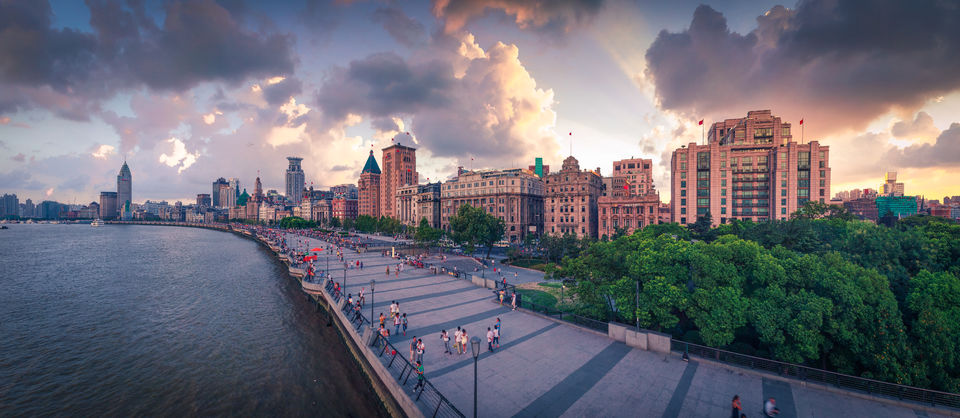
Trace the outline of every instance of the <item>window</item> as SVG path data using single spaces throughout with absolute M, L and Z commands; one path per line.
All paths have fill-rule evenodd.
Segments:
M 681 206 L 686 206 L 687 202 L 686 204 L 686 199 L 681 199 Z
M 824 197 L 825 193 L 824 189 L 819 189 L 819 195 Z
M 684 207 L 682 207 L 680 211 L 681 214 L 686 214 L 686 208 Z
M 742 160 L 742 166 L 748 167 L 746 166 L 752 166 L 752 158 L 750 157 L 743 157 Z
M 809 197 L 809 189 L 799 189 L 798 192 L 798 197 L 802 197 L 807 198 Z
M 786 214 L 786 209 L 785 207 L 781 207 L 781 214 Z
M 790 128 L 788 127 L 782 127 L 781 134 L 781 136 L 790 136 Z
M 782 188 L 786 188 L 787 186 L 787 182 L 786 180 L 782 180 L 781 182 L 781 186 Z
M 825 187 L 825 181 L 824 179 L 820 179 L 819 182 L 819 186 L 821 187 Z
M 726 187 L 727 185 L 727 181 L 726 179 L 722 179 L 721 182 L 721 187 Z
M 787 189 L 781 189 L 781 196 L 786 196 L 787 194 Z
M 726 207 L 721 207 L 721 214 L 726 214 Z
M 731 160 L 731 165 L 732 167 L 736 167 L 738 165 L 739 161 L 739 157 L 732 157 Z
M 810 152 L 798 152 L 798 169 L 810 169 Z
M 825 161 L 821 160 L 819 162 L 819 168 L 825 168 Z
M 686 191 L 687 190 L 683 189 L 681 191 L 681 196 L 686 196 Z
M 724 178 L 726 177 L 726 170 L 721 170 L 721 177 Z
M 721 198 L 721 205 L 726 205 L 727 203 L 727 199 L 725 198 Z
M 681 188 L 685 188 L 686 186 L 686 182 L 685 180 L 681 180 Z
M 697 173 L 697 178 L 702 180 L 703 179 L 709 179 L 709 172 L 707 171 L 701 171 Z
M 757 161 L 758 165 L 766 165 L 767 163 L 767 156 L 758 156 L 758 160 Z
M 710 152 L 698 152 L 697 157 L 697 169 L 710 169 Z
M 825 170 L 820 170 L 820 177 L 826 177 L 825 174 Z
M 683 171 L 679 174 L 681 174 L 681 179 L 685 179 L 686 177 L 686 171 Z
M 681 170 L 686 170 L 687 168 L 686 162 L 681 162 Z
M 824 158 L 825 160 L 825 152 L 823 151 L 819 151 L 819 159 L 823 160 Z
M 784 206 L 788 203 L 786 203 L 786 199 L 781 199 L 781 205 L 785 205 Z
M 721 159 L 726 159 L 727 155 L 727 152 L 725 151 L 721 151 L 720 156 Z
M 721 189 L 721 196 L 726 196 L 727 194 L 726 189 Z

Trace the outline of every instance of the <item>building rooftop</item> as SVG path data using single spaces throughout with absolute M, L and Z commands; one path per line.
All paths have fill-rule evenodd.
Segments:
M 377 162 L 373 154 L 373 151 L 371 150 L 368 158 L 361 172 L 362 173 L 368 173 L 366 172 L 377 174 L 381 174 L 381 171 Z

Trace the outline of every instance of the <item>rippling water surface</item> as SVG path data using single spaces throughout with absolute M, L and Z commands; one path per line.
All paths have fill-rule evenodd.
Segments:
M 0 416 L 73 415 L 95 416 L 163 415 L 376 416 L 386 414 L 336 333 L 316 311 L 269 253 L 257 244 L 229 233 L 190 228 L 116 225 L 94 228 L 87 225 L 14 225 L 0 232 Z

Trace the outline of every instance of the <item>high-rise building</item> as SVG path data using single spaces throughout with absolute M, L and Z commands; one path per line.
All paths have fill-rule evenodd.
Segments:
M 222 186 L 226 185 L 228 186 L 229 184 L 225 178 L 221 177 L 212 183 L 211 204 L 215 207 L 222 207 L 220 204 L 221 199 L 220 197 L 220 193 L 222 189 Z
M 883 196 L 904 196 L 905 189 L 904 187 L 904 183 L 900 182 L 897 182 L 897 172 L 887 172 L 884 179 L 884 183 L 880 187 L 882 197 Z
M 709 213 L 714 227 L 731 219 L 759 221 L 774 219 L 785 219 L 808 201 L 812 200 L 826 203 L 830 196 L 829 147 L 820 145 L 817 141 L 802 144 L 792 141 L 789 124 L 783 123 L 768 110 L 748 112 L 746 119 L 730 119 L 711 126 L 708 145 L 699 145 L 692 142 L 674 151 L 671 160 L 671 214 L 674 222 L 690 224 Z
M 418 184 L 418 174 L 416 170 L 416 148 L 396 144 L 383 149 L 383 155 L 382 159 L 383 169 L 380 179 L 380 215 L 385 216 L 396 217 L 395 202 L 397 189 L 404 186 Z
M 652 175 L 652 159 L 631 158 L 614 162 L 612 175 L 604 179 L 605 188 L 598 200 L 599 224 L 597 235 L 611 237 L 620 230 L 628 234 L 637 229 L 660 222 L 660 200 L 659 193 L 654 190 Z
M 504 221 L 506 229 L 504 239 L 514 243 L 522 242 L 528 235 L 538 236 L 543 233 L 544 187 L 543 181 L 530 170 L 517 168 L 504 170 L 460 171 L 456 178 L 443 182 L 441 190 L 441 228 L 450 232 L 450 218 L 456 215 L 460 206 L 468 204 L 474 207 L 483 208 L 487 213 Z
M 218 194 L 219 198 L 218 207 L 227 209 L 235 207 L 236 202 L 236 193 L 233 187 L 230 183 L 219 184 L 219 192 Z
M 289 165 L 286 171 L 286 188 L 285 193 L 286 199 L 295 205 L 299 205 L 302 201 L 305 178 L 304 172 L 301 167 L 302 158 L 296 157 L 287 157 Z
M 561 235 L 570 233 L 575 235 L 579 238 L 588 237 L 596 238 L 598 230 L 598 200 L 602 192 L 603 184 L 599 171 L 583 170 L 581 172 L 577 158 L 570 156 L 564 160 L 560 171 L 542 176 L 544 183 L 544 232 L 548 234 Z M 537 161 L 542 173 L 542 161 Z
M 196 201 L 196 206 L 199 207 L 211 207 L 211 195 L 209 194 L 197 194 Z
M 239 178 L 230 178 L 229 181 L 230 186 L 234 193 L 234 201 L 236 202 L 240 195 L 240 183 Z
M 358 209 L 359 215 L 367 215 L 375 218 L 379 218 L 381 214 L 380 205 L 381 171 L 371 150 L 368 158 L 361 172 L 358 188 L 359 197 L 358 202 Z
M 0 218 L 5 217 L 13 217 L 19 215 L 19 207 L 20 207 L 18 198 L 16 194 L 4 194 L 0 200 Z
M 117 177 L 117 208 L 122 220 L 127 220 L 132 219 L 132 174 L 125 160 Z
M 21 216 L 25 218 L 32 218 L 37 216 L 35 206 L 31 199 L 27 199 L 23 205 L 23 212 Z
M 117 192 L 104 191 L 100 193 L 100 213 L 99 215 L 101 219 L 106 220 L 117 218 L 117 206 L 118 196 Z

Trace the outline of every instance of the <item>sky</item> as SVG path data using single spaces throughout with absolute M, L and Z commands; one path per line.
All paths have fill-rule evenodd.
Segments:
M 193 201 L 197 193 L 209 193 L 216 177 L 237 177 L 249 191 L 259 174 L 266 189 L 282 190 L 288 155 L 302 157 L 307 183 L 319 188 L 356 181 L 368 154 L 396 142 L 418 148 L 418 169 L 422 182 L 449 179 L 459 165 L 473 169 L 526 167 L 539 157 L 555 168 L 572 151 L 582 167 L 611 173 L 613 160 L 636 157 L 653 158 L 655 184 L 664 202 L 669 200 L 669 161 L 672 150 L 701 138 L 698 123 L 746 116 L 748 110 L 769 109 L 795 126 L 804 119 L 804 138 L 831 147 L 832 191 L 879 186 L 886 171 L 898 171 L 908 194 L 937 199 L 960 194 L 960 38 L 960 9 L 953 2 L 873 0 L 746 1 L 566 0 L 300 1 L 0 0 L 0 191 L 28 198 L 81 204 L 97 200 L 100 191 L 116 191 L 116 176 L 124 159 L 132 170 L 134 200 Z

